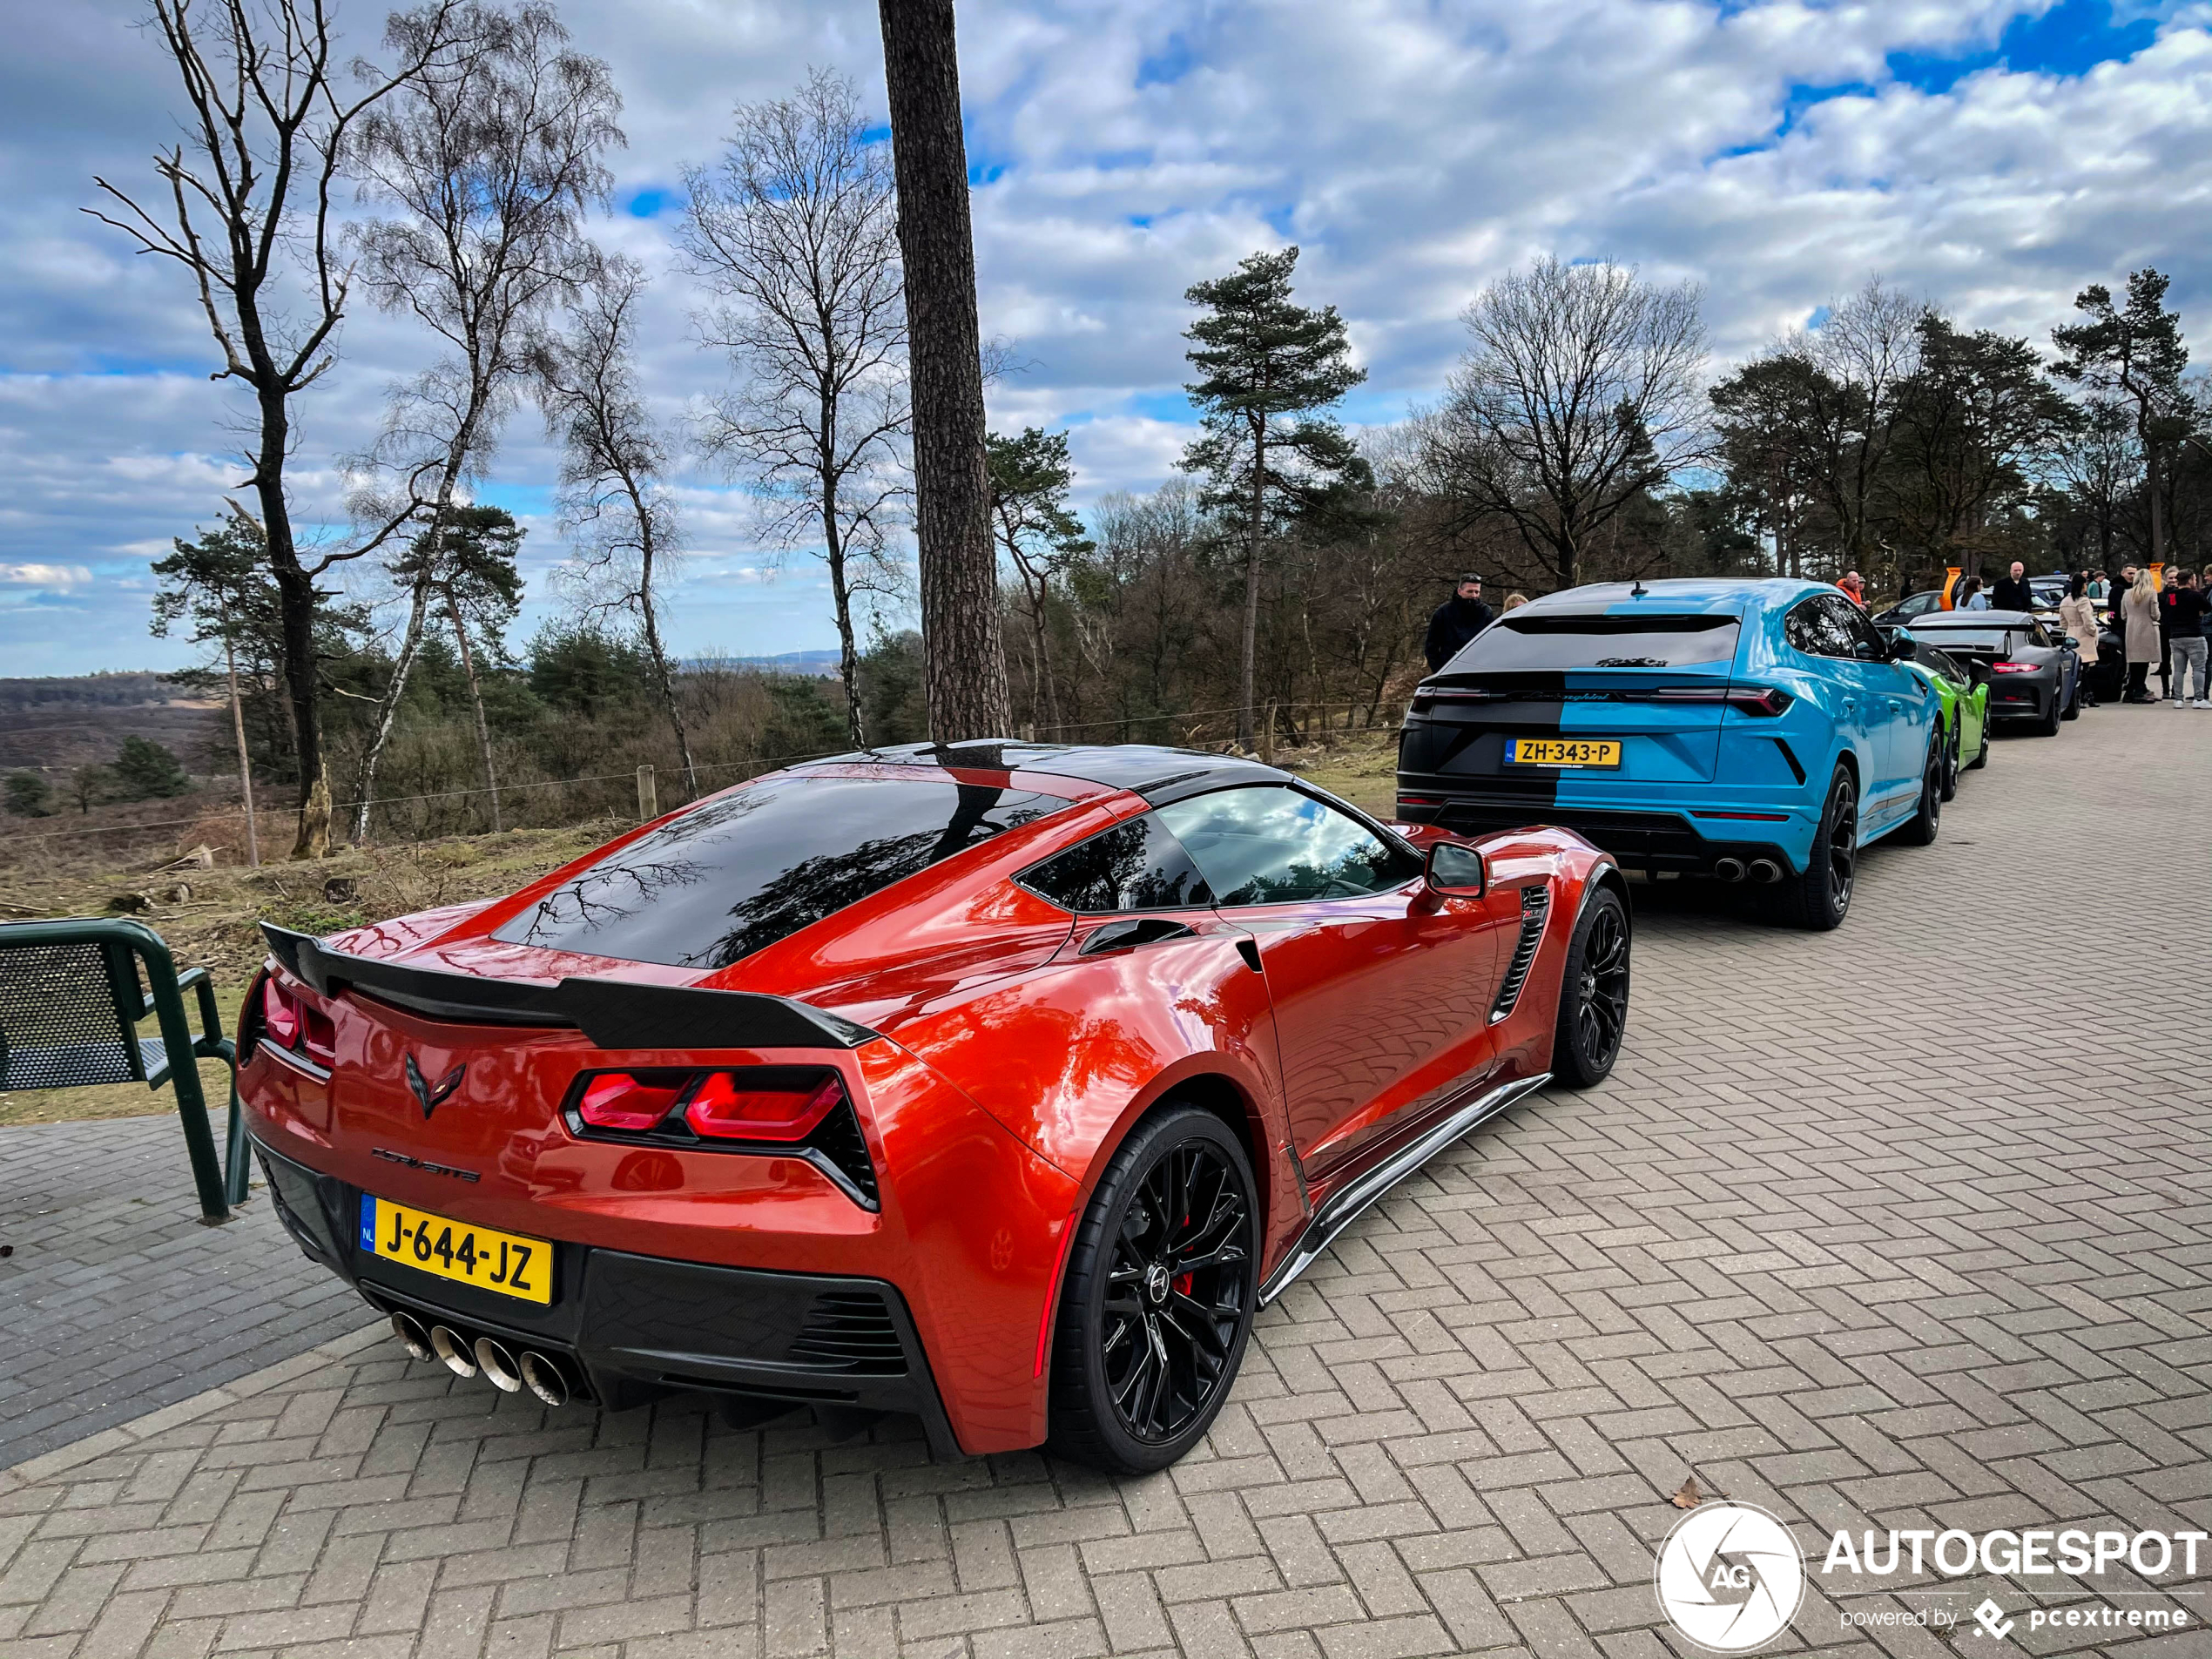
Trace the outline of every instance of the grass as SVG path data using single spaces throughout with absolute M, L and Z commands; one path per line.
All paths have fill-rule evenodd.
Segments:
M 265 954 L 258 922 L 321 934 L 411 912 L 504 895 L 604 842 L 622 826 L 604 819 L 564 829 L 529 829 L 344 851 L 320 862 L 170 870 L 146 861 L 103 861 L 93 853 L 64 867 L 0 869 L 0 919 L 105 915 L 118 895 L 149 894 L 154 902 L 138 914 L 167 941 L 179 967 L 206 966 L 214 981 L 227 1035 L 233 1035 L 239 1003 Z M 1277 762 L 1379 817 L 1393 812 L 1394 740 L 1384 732 L 1338 734 L 1333 744 L 1278 752 Z M 0 1092 L 0 1126 L 168 1114 L 175 1110 L 173 1092 L 129 1083 L 57 1090 Z M 200 1069 L 209 1107 L 219 1121 L 227 1099 L 227 1069 L 206 1060 Z

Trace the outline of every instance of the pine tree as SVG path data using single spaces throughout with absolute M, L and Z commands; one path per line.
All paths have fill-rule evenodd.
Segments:
M 2170 279 L 2151 268 L 2129 273 L 2125 310 L 2115 309 L 2110 290 L 2101 284 L 2087 287 L 2074 302 L 2087 320 L 2053 329 L 2053 341 L 2064 355 L 2051 368 L 2054 375 L 2097 392 L 2124 398 L 2134 405 L 2137 435 L 2146 458 L 2150 511 L 2151 563 L 2165 563 L 2163 502 L 2159 475 L 2159 446 L 2187 432 L 2186 423 L 2173 431 L 2182 396 L 2180 380 L 2188 361 L 2177 314 L 2163 308 Z
M 1074 558 L 1093 548 L 1078 519 L 1068 509 L 1067 499 L 1074 478 L 1067 435 L 1029 427 L 1013 438 L 987 433 L 986 446 L 995 533 L 1015 567 L 1032 625 L 1036 671 L 1033 717 L 1042 705 L 1042 721 L 1049 733 L 1059 726 L 1059 715 L 1050 652 L 1049 604 L 1051 581 Z
M 1257 630 L 1262 550 L 1282 523 L 1365 469 L 1354 446 L 1334 419 L 1317 415 L 1366 378 L 1350 361 L 1345 327 L 1332 305 L 1317 311 L 1293 303 L 1290 280 L 1300 252 L 1295 245 L 1277 253 L 1255 253 L 1229 276 L 1191 287 L 1185 298 L 1205 311 L 1184 334 L 1193 344 L 1187 356 L 1202 377 L 1184 388 L 1198 408 L 1205 435 L 1185 448 L 1182 469 L 1206 476 L 1204 506 L 1240 518 L 1244 583 L 1238 726 L 1240 744 L 1253 746 Z

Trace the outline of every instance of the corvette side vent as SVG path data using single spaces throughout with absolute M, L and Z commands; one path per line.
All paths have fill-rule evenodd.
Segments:
M 848 1372 L 876 1376 L 901 1376 L 907 1371 L 905 1353 L 890 1312 L 881 1298 L 872 1291 L 825 1291 L 815 1301 L 799 1335 L 791 1342 L 789 1359 Z
M 1549 907 L 1549 891 L 1542 886 L 1529 886 L 1521 889 L 1522 921 L 1514 954 L 1489 1015 L 1490 1023 L 1501 1022 L 1511 1015 L 1526 981 L 1542 936 Z

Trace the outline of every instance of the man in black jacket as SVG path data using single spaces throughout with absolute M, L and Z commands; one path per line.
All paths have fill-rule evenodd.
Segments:
M 1439 671 L 1468 643 L 1491 624 L 1494 615 L 1482 601 L 1482 580 L 1479 574 L 1467 572 L 1460 577 L 1454 596 L 1434 611 L 1429 623 L 1424 649 L 1429 671 Z
M 2025 577 L 2024 565 L 2020 561 L 2013 561 L 2007 577 L 1996 582 L 1991 593 L 1991 609 L 2001 610 L 2033 611 L 2035 608 L 2031 587 Z

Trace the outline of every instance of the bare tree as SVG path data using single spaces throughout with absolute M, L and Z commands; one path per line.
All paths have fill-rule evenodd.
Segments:
M 1550 256 L 1488 287 L 1463 314 L 1474 341 L 1451 379 L 1448 399 L 1428 424 L 1436 475 L 1468 518 L 1493 516 L 1509 523 L 1562 588 L 1580 583 L 1581 559 L 1593 537 L 1627 508 L 1703 455 L 1705 423 L 1700 377 L 1705 347 L 1698 288 L 1689 283 L 1664 288 L 1643 281 L 1632 269 L 1608 264 L 1568 265 Z
M 705 451 L 756 487 L 765 541 L 785 549 L 819 547 L 831 582 L 852 741 L 865 743 L 853 601 L 858 595 L 891 591 L 900 574 L 887 549 L 887 514 L 904 489 L 899 461 L 908 428 L 905 316 L 895 228 L 895 192 L 887 156 L 868 138 L 852 83 L 817 69 L 791 98 L 738 106 L 732 142 L 719 165 L 687 174 L 689 208 L 681 240 L 693 268 L 723 300 L 702 321 L 705 341 L 728 352 L 738 381 L 718 403 L 701 436 Z
M 984 448 L 986 426 L 968 172 L 961 108 L 954 0 L 879 0 L 897 186 L 899 244 L 902 253 L 914 402 L 917 539 L 927 698 L 932 737 L 944 743 L 1004 734 L 1010 710 Z
M 663 485 L 668 453 L 639 392 L 633 361 L 634 309 L 647 281 L 637 264 L 620 256 L 609 260 L 577 307 L 570 331 L 545 344 L 539 361 L 539 395 L 550 432 L 564 445 L 559 502 L 562 522 L 579 561 L 578 580 L 593 610 L 628 611 L 637 617 L 654 671 L 658 693 L 677 741 L 690 794 L 698 796 L 697 770 L 680 702 L 672 678 L 660 628 L 659 594 L 680 543 L 675 507 Z
M 396 91 L 445 73 L 462 32 L 460 0 L 435 0 L 412 14 L 388 70 L 355 65 L 354 89 L 341 92 L 332 9 L 322 0 L 211 0 L 204 15 L 192 0 L 152 0 L 154 33 L 179 71 L 187 106 L 184 139 L 154 156 L 155 171 L 170 199 L 152 207 L 101 177 L 93 181 L 121 216 L 84 210 L 134 239 L 142 252 L 173 260 L 190 275 L 224 367 L 211 378 L 239 381 L 253 394 L 243 488 L 254 490 L 280 607 L 284 674 L 300 768 L 301 799 L 294 857 L 320 856 L 328 849 L 329 801 L 321 748 L 314 636 L 318 578 L 336 561 L 367 550 L 361 546 L 302 556 L 291 516 L 284 469 L 297 440 L 296 399 L 331 368 L 352 276 L 336 246 L 330 208 L 348 142 L 356 128 Z
M 583 213 L 604 199 L 611 181 L 603 153 L 624 139 L 616 122 L 621 102 L 605 63 L 569 49 L 569 35 L 549 6 L 529 3 L 511 12 L 472 4 L 467 12 L 472 49 L 454 75 L 417 81 L 364 122 L 358 146 L 366 193 L 401 210 L 363 227 L 364 276 L 385 308 L 412 314 L 449 348 L 428 370 L 395 390 L 372 459 L 380 484 L 363 497 L 378 517 L 428 519 L 429 547 L 439 548 L 464 485 L 480 475 L 537 354 L 544 315 L 597 273 L 600 255 L 582 232 Z M 409 608 L 392 671 L 357 773 L 354 840 L 367 840 L 376 771 L 417 656 L 440 572 L 423 562 L 405 579 Z M 389 36 L 401 50 L 420 25 L 418 13 L 395 17 Z M 496 790 L 488 740 L 482 756 L 488 784 Z
M 1815 415 L 1820 444 L 1822 494 L 1835 523 L 1843 563 L 1872 575 L 1892 563 L 1886 555 L 1878 558 L 1874 522 L 1878 513 L 1878 483 L 1899 428 L 1912 382 L 1920 366 L 1921 324 L 1930 314 L 1929 307 L 1873 280 L 1855 293 L 1833 304 L 1818 327 L 1794 336 L 1783 348 L 1822 371 L 1828 395 L 1816 397 Z

